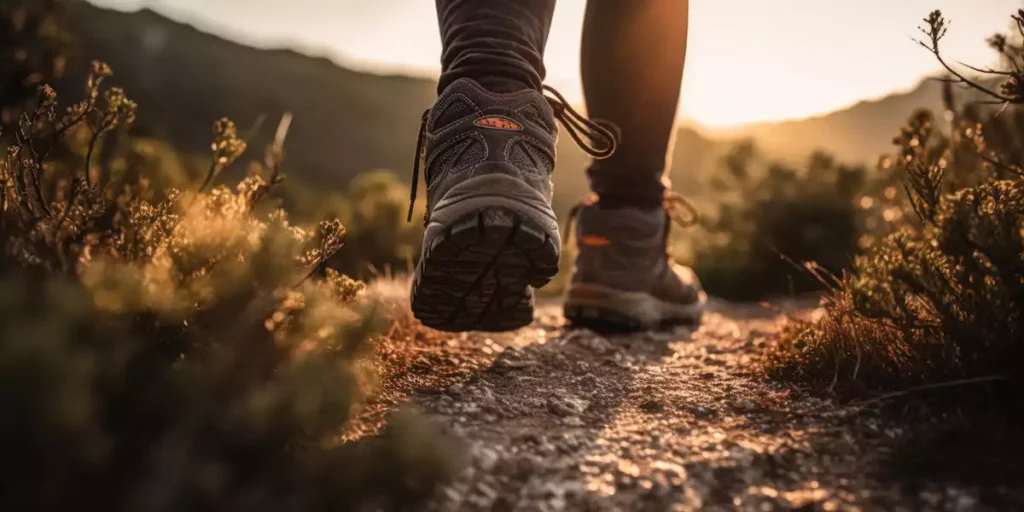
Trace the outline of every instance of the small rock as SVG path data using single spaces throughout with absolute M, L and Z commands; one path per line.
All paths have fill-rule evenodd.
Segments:
M 532 366 L 536 363 L 532 361 L 517 360 L 507 359 L 499 359 L 494 363 L 494 367 L 498 369 L 520 369 Z
M 580 414 L 590 405 L 587 401 L 575 398 L 567 397 L 555 397 L 548 400 L 546 405 L 548 410 L 554 414 L 563 417 L 575 416 Z
M 757 410 L 760 408 L 752 400 L 740 400 L 732 404 L 732 408 L 737 411 L 742 412 L 752 412 Z
M 480 482 L 477 486 L 477 490 L 482 494 L 489 500 L 494 500 L 498 495 L 497 491 L 490 486 L 483 482 Z
M 682 408 L 692 414 L 699 419 L 709 419 L 718 415 L 718 411 L 712 408 L 698 405 L 684 405 Z
M 659 413 L 664 411 L 664 404 L 656 399 L 649 399 L 640 404 L 640 409 L 645 412 L 650 414 Z
M 604 355 L 612 350 L 612 346 L 605 338 L 596 336 L 588 336 L 584 337 L 580 337 L 577 343 L 583 347 L 599 355 Z
M 486 448 L 481 448 L 477 455 L 478 465 L 480 469 L 486 472 L 490 472 L 494 467 L 499 459 L 498 455 L 494 450 Z
M 584 426 L 584 421 L 577 416 L 570 416 L 572 417 L 567 417 L 563 419 L 562 424 L 569 427 L 580 427 Z

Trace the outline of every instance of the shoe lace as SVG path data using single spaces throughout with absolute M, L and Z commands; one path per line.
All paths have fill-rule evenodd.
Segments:
M 622 135 L 615 124 L 602 119 L 588 119 L 572 107 L 561 93 L 552 87 L 544 84 L 543 90 L 551 95 L 545 97 L 553 112 L 555 119 L 561 122 L 570 136 L 584 152 L 596 159 L 604 159 L 614 155 Z M 409 209 L 406 221 L 411 222 L 417 196 L 420 171 L 425 166 L 426 154 L 425 136 L 427 123 L 431 110 L 427 109 L 422 115 L 417 138 L 416 155 L 413 167 Z
M 682 194 L 668 189 L 664 194 L 663 205 L 667 217 L 678 226 L 682 228 L 687 228 L 695 226 L 700 223 L 700 213 L 696 206 Z M 563 245 L 565 249 L 572 239 L 572 233 L 580 211 L 585 207 L 592 206 L 599 203 L 599 195 L 591 193 L 582 199 L 570 209 L 563 231 L 565 235 Z M 667 246 L 669 230 L 665 229 L 665 241 Z

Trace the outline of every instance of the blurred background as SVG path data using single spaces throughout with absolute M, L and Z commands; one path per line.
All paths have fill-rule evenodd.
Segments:
M 417 252 L 417 227 L 400 223 L 420 112 L 434 101 L 440 46 L 432 1 L 382 0 L 368 3 L 347 0 L 95 0 L 95 3 L 75 2 L 65 20 L 76 41 L 61 85 L 78 88 L 89 58 L 103 58 L 116 72 L 114 81 L 141 104 L 135 131 L 175 148 L 186 162 L 208 150 L 209 120 L 226 115 L 237 123 L 251 147 L 264 147 L 284 111 L 295 115 L 287 146 L 285 193 L 290 210 L 304 218 L 340 215 L 367 256 L 351 252 L 339 268 L 361 277 L 387 267 L 405 269 Z M 823 167 L 825 186 L 842 170 L 859 184 L 891 150 L 897 130 L 918 109 L 941 110 L 941 83 L 927 80 L 942 68 L 913 38 L 930 9 L 942 9 L 954 28 L 942 42 L 948 60 L 983 66 L 999 63 L 985 40 L 1010 26 L 1009 16 L 1021 3 L 1013 0 L 692 0 L 688 58 L 670 174 L 677 189 L 693 198 L 710 219 L 704 225 L 714 236 L 684 235 L 679 241 L 679 258 L 697 265 L 697 256 L 707 251 L 695 241 L 732 245 L 744 220 L 728 197 L 766 188 L 756 181 L 773 169 L 776 177 L 804 176 L 809 166 Z M 560 0 L 547 49 L 548 81 L 575 102 L 583 103 L 578 73 L 579 38 L 585 0 Z M 795 261 L 806 257 L 803 247 L 837 245 L 836 254 L 805 258 L 836 261 L 829 268 L 841 268 L 862 237 L 855 227 L 808 229 L 809 239 L 763 243 L 768 254 L 788 249 Z M 588 161 L 566 136 L 559 147 L 554 206 L 561 215 L 588 190 L 583 171 Z M 360 225 L 379 224 L 372 236 L 362 236 Z M 831 188 L 820 202 L 837 208 Z M 845 200 L 861 189 L 835 191 Z M 733 202 L 750 205 L 750 197 L 731 197 Z M 843 232 L 844 240 L 823 239 Z M 739 241 L 740 250 L 757 242 Z

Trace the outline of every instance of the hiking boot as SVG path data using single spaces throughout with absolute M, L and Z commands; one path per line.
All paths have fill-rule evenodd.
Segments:
M 594 202 L 577 207 L 577 239 L 578 254 L 572 279 L 565 302 L 565 317 L 573 325 L 600 331 L 633 331 L 654 329 L 676 325 L 699 325 L 707 298 L 693 269 L 673 263 L 667 253 L 667 239 L 672 217 L 662 208 L 646 210 L 628 207 L 605 208 Z
M 556 218 L 551 206 L 553 170 L 558 129 L 555 117 L 565 121 L 568 116 L 594 131 L 583 134 L 591 138 L 607 135 L 605 148 L 591 151 L 604 154 L 614 150 L 614 137 L 607 131 L 580 117 L 560 99 L 552 99 L 533 89 L 503 94 L 489 92 L 470 79 L 459 79 L 443 91 L 433 108 L 424 114 L 418 148 L 419 160 L 414 168 L 412 198 L 414 204 L 420 165 L 425 170 L 428 196 L 423 246 L 412 284 L 412 309 L 415 317 L 428 327 L 446 331 L 507 331 L 531 324 L 534 315 L 533 289 L 547 284 L 557 272 L 561 245 Z M 569 127 L 574 139 L 580 141 L 578 134 Z

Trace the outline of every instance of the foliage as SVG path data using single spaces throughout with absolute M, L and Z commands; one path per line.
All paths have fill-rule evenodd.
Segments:
M 735 146 L 724 161 L 726 178 L 712 182 L 719 195 L 717 216 L 704 222 L 698 234 L 686 233 L 690 245 L 680 258 L 693 266 L 710 294 L 727 299 L 746 300 L 819 290 L 830 283 L 832 275 L 838 275 L 849 266 L 853 256 L 872 233 L 884 228 L 876 223 L 874 212 L 885 207 L 882 201 L 876 202 L 865 195 L 874 189 L 881 191 L 883 183 L 873 178 L 864 167 L 842 165 L 823 152 L 811 154 L 804 169 L 796 169 L 779 162 L 765 162 L 751 141 Z M 888 195 L 891 199 L 896 189 L 891 189 Z
M 331 193 L 289 177 L 288 186 L 279 191 L 280 202 L 296 220 L 330 217 L 337 217 L 349 228 L 346 233 L 344 250 L 338 251 L 328 262 L 327 266 L 359 279 L 402 273 L 413 267 L 418 257 L 424 229 L 422 223 L 406 222 L 409 188 L 394 172 L 379 169 L 367 171 L 355 177 L 346 190 Z M 425 205 L 418 204 L 417 209 L 421 218 Z
M 1024 156 L 1020 146 L 1023 96 L 1017 90 L 1024 76 L 1020 71 L 1024 50 L 1000 35 L 990 41 L 1007 63 L 1007 71 L 976 70 L 1005 79 L 998 91 L 987 88 L 984 79 L 969 79 L 952 68 L 946 96 L 950 133 L 943 135 L 929 113 L 915 115 L 894 142 L 901 147 L 893 166 L 904 179 L 909 203 L 921 223 L 910 222 L 857 259 L 853 273 L 833 295 L 825 300 L 821 320 L 794 324 L 768 355 L 766 369 L 771 376 L 855 394 L 885 391 L 910 386 L 971 379 L 1017 379 L 1024 354 Z M 949 25 L 937 10 L 925 19 L 923 45 L 943 61 L 938 46 Z M 958 84 L 987 95 L 992 101 L 955 105 L 952 86 Z M 1024 10 L 1012 17 L 1024 37 Z
M 423 234 L 423 224 L 406 222 L 408 203 L 408 185 L 400 180 L 394 173 L 384 170 L 375 170 L 362 173 L 353 180 L 341 200 L 342 207 L 341 218 L 352 228 L 347 235 L 346 250 L 338 252 L 329 262 L 330 266 L 362 278 L 395 272 L 410 272 L 418 256 Z
M 4 446 L 0 508 L 7 510 L 63 510 L 74 508 L 105 510 L 346 510 L 368 504 L 399 504 L 443 476 L 429 451 L 407 450 L 401 423 L 378 440 L 352 444 L 339 443 L 367 370 L 358 360 L 367 339 L 379 330 L 381 319 L 362 292 L 363 284 L 323 267 L 341 245 L 346 231 L 339 221 L 322 222 L 316 230 L 292 226 L 283 210 L 263 207 L 263 200 L 280 179 L 281 135 L 252 173 L 232 189 L 211 182 L 247 149 L 233 123 L 225 119 L 215 122 L 212 162 L 198 191 L 156 190 L 140 166 L 138 146 L 124 132 L 135 118 L 136 105 L 120 89 L 104 87 L 112 71 L 103 63 L 93 63 L 84 99 L 61 110 L 54 90 L 43 85 L 20 117 L 0 167 L 0 272 L 0 441 Z M 151 152 L 149 165 L 161 168 L 159 152 Z
M 16 122 L 22 112 L 22 103 L 34 97 L 37 87 L 63 74 L 71 39 L 62 22 L 66 14 L 63 0 L 38 0 L 27 2 L 6 2 L 0 6 L 0 67 L 3 71 L 0 81 L 0 105 L 4 106 L 0 114 L 0 123 L 6 131 Z

